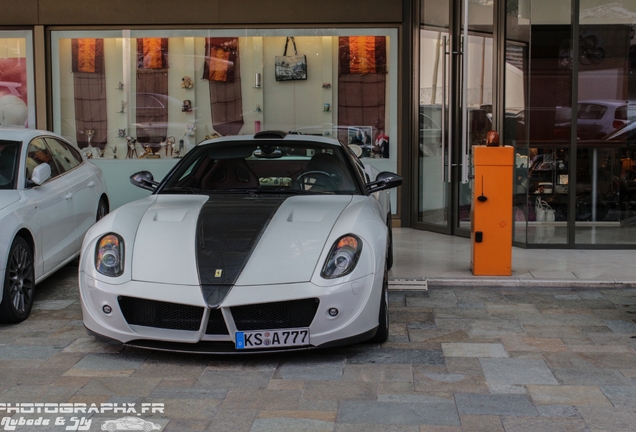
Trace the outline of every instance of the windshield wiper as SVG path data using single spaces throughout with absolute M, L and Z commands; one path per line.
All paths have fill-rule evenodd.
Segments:
M 216 194 L 223 194 L 225 193 L 230 194 L 234 193 L 253 194 L 259 193 L 259 189 L 257 188 L 230 188 L 228 189 L 206 190 L 205 189 L 205 193 Z
M 188 193 L 192 194 L 201 193 L 203 189 L 188 187 L 171 187 L 162 190 L 161 193 Z
M 287 194 L 311 195 L 321 194 L 325 192 L 316 192 L 308 190 L 292 189 L 278 189 L 276 190 L 271 190 L 272 193 Z
M 267 189 L 259 188 L 231 188 L 233 189 L 209 190 L 205 190 L 204 193 L 225 194 L 241 193 L 254 195 L 261 194 L 288 195 L 310 195 L 323 194 L 326 192 L 321 192 L 309 191 L 294 189 L 277 189 L 265 188 Z

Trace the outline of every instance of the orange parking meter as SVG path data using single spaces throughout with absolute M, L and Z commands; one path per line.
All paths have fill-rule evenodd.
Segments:
M 512 219 L 513 175 L 514 149 L 510 146 L 497 147 L 473 146 L 473 181 L 471 209 L 471 269 L 474 275 L 481 276 L 509 276 L 512 272 L 512 237 L 513 223 Z

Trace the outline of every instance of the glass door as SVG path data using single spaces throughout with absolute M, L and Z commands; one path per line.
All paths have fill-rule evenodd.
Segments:
M 493 128 L 492 113 L 492 69 L 493 43 L 492 35 L 467 35 L 468 41 L 463 60 L 461 113 L 462 129 L 461 144 L 460 175 L 458 201 L 458 229 L 470 229 L 470 215 L 472 182 L 471 165 L 472 147 L 476 145 L 485 145 L 487 132 Z
M 430 26 L 420 29 L 419 107 L 418 118 L 419 137 L 418 148 L 418 186 L 416 227 L 465 236 L 470 234 L 471 184 L 471 146 L 485 143 L 486 133 L 493 128 L 492 112 L 493 96 L 493 2 L 488 0 L 465 0 L 449 5 L 448 26 L 437 28 Z M 435 13 L 431 0 L 423 0 L 423 23 L 445 24 Z
M 460 109 L 456 117 L 459 124 L 457 144 L 459 153 L 455 161 L 458 167 L 457 178 L 457 212 L 455 220 L 455 232 L 462 235 L 469 235 L 471 216 L 472 179 L 471 164 L 473 145 L 485 145 L 487 132 L 493 129 L 493 30 L 494 9 L 492 1 L 475 1 L 463 0 L 462 5 L 460 30 L 461 34 L 458 40 L 458 73 L 455 82 L 458 88 L 456 100 Z
M 435 227 L 437 231 L 449 232 L 449 186 L 451 181 L 449 163 L 451 157 L 448 132 L 449 96 L 449 36 L 447 30 L 422 30 L 420 34 L 420 77 L 418 123 L 418 211 L 416 217 L 417 222 Z

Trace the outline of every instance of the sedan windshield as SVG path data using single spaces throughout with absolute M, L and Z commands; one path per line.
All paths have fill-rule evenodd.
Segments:
M 17 182 L 17 175 L 18 159 L 20 144 L 19 142 L 13 141 L 0 140 L 0 189 L 15 189 Z
M 359 182 L 352 169 L 352 165 L 345 155 L 342 148 L 337 146 L 318 142 L 279 140 L 238 142 L 234 141 L 213 143 L 196 147 L 187 154 L 159 188 L 159 193 L 248 193 L 333 194 L 360 194 Z

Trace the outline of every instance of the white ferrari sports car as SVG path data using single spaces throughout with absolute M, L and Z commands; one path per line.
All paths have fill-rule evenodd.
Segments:
M 329 138 L 289 134 L 278 131 L 264 131 L 251 136 L 224 137 L 201 142 L 183 157 L 159 184 L 147 170 L 131 175 L 131 183 L 154 192 L 149 196 L 120 207 L 93 226 L 84 239 L 80 261 L 79 280 L 84 326 L 99 339 L 139 347 L 176 351 L 229 353 L 291 350 L 333 346 L 365 341 L 384 342 L 389 332 L 387 272 L 392 263 L 390 189 L 403 183 L 400 176 L 364 165 L 347 146 Z
M 0 128 L 0 243 L 0 277 L 4 287 L 0 291 L 0 322 L 11 323 L 19 322 L 27 318 L 33 305 L 35 285 L 79 255 L 83 237 L 91 226 L 108 212 L 109 203 L 101 170 L 90 162 L 84 160 L 80 152 L 62 137 L 51 132 L 20 128 Z

